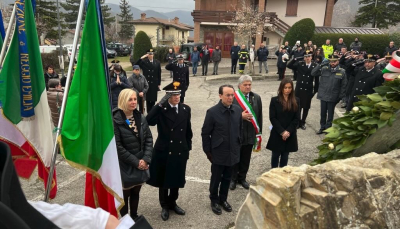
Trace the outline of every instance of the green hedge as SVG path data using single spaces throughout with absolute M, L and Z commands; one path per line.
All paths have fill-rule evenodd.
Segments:
M 389 35 L 389 37 L 390 41 L 394 41 L 396 47 L 399 47 L 400 43 L 400 33 L 398 32 L 394 33 L 393 33 Z
M 152 48 L 152 45 L 150 40 L 148 36 L 145 32 L 141 31 L 139 31 L 136 35 L 134 41 L 134 52 L 133 54 L 134 60 L 139 60 L 142 56 L 146 54 L 148 50 Z
M 377 54 L 382 56 L 385 49 L 389 44 L 390 40 L 389 35 L 385 34 L 381 35 L 371 35 L 351 34 L 314 34 L 312 39 L 313 43 L 320 47 L 325 43 L 327 39 L 331 39 L 331 44 L 334 45 L 338 42 L 339 38 L 343 38 L 344 42 L 348 47 L 350 51 L 350 45 L 357 36 L 360 42 L 362 42 L 362 46 L 361 51 L 366 51 L 371 54 Z
M 300 40 L 301 45 L 308 42 L 313 37 L 315 28 L 315 24 L 313 20 L 309 18 L 306 18 L 299 21 L 294 24 L 293 25 L 286 34 L 284 38 L 283 43 L 286 41 L 289 41 L 289 44 L 295 44 L 297 40 Z
M 162 63 L 167 62 L 166 60 L 166 56 L 169 51 L 170 47 L 158 47 L 154 48 L 155 51 L 154 58 L 158 60 Z

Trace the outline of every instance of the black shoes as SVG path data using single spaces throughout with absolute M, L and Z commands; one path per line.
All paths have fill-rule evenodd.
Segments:
M 246 180 L 242 180 L 242 181 L 237 182 L 240 184 L 241 184 L 244 189 L 249 189 L 250 185 L 249 184 Z
M 236 188 L 236 181 L 231 180 L 229 188 L 231 189 L 229 190 L 235 190 Z
M 216 75 L 213 71 L 212 75 Z
M 218 215 L 221 215 L 222 213 L 222 211 L 219 205 L 220 204 L 215 203 L 211 203 L 211 207 L 213 212 Z
M 316 133 L 317 135 L 324 134 L 323 130 L 324 132 L 324 129 L 321 129 Z
M 230 204 L 226 201 L 221 202 L 220 204 L 224 210 L 228 212 L 232 212 L 232 208 Z
M 169 218 L 169 210 L 166 208 L 162 208 L 161 217 L 163 221 L 167 221 Z
M 185 215 L 185 211 L 177 205 L 174 205 L 176 206 L 170 209 L 173 210 L 174 210 L 176 214 L 181 215 Z
M 305 124 L 301 124 L 303 125 L 300 125 L 300 127 L 302 130 L 306 130 L 306 128 Z

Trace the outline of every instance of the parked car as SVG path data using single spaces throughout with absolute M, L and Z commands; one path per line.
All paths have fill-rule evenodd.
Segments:
M 109 49 L 108 48 L 106 49 L 107 53 L 107 58 L 112 58 L 116 57 L 117 53 L 115 50 Z
M 125 56 L 129 55 L 130 52 L 128 48 L 124 48 L 124 44 L 120 43 L 110 43 L 108 44 L 107 45 L 107 49 L 110 49 L 115 50 L 118 56 Z
M 179 53 L 183 55 L 185 62 L 191 66 L 192 63 L 191 62 L 190 58 L 192 51 L 193 53 L 194 47 L 197 47 L 197 50 L 200 52 L 205 44 L 206 43 L 185 43 L 187 44 L 182 44 L 180 48 Z M 209 47 L 210 55 L 210 57 L 212 56 L 213 49 Z M 211 61 L 211 57 L 210 59 L 210 63 Z M 200 55 L 202 55 L 201 53 Z

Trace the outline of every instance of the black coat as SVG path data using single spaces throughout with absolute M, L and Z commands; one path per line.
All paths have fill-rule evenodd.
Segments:
M 358 95 L 366 95 L 375 93 L 376 92 L 372 89 L 379 86 L 384 82 L 383 74 L 377 67 L 373 68 L 370 72 L 367 72 L 365 67 L 361 67 L 354 78 L 350 79 L 355 81 L 354 82 L 350 82 L 353 86 L 352 88 L 350 97 L 346 110 L 349 111 L 353 108 L 353 104 L 359 100 L 357 96 Z
M 111 71 L 112 75 L 110 73 L 111 82 L 110 84 L 112 96 L 112 109 L 118 107 L 118 97 L 120 93 L 123 89 L 130 88 L 130 85 L 126 76 L 121 72 L 120 79 L 121 84 L 117 84 L 116 79 L 117 81 L 117 77 L 115 76 L 113 71 Z
M 256 53 L 258 60 L 259 61 L 267 61 L 268 55 L 269 55 L 269 51 L 267 47 L 263 46 L 265 47 L 263 48 L 260 47 L 257 51 L 257 55 Z
M 48 81 L 51 79 L 59 79 L 59 75 L 58 74 L 54 72 L 53 74 L 50 74 L 46 72 L 44 74 L 45 82 L 46 90 L 50 89 L 49 88 L 48 85 Z
M 283 111 L 283 105 L 279 102 L 278 97 L 273 97 L 270 102 L 269 113 L 270 120 L 273 127 L 271 131 L 269 139 L 266 148 L 272 151 L 283 152 L 295 152 L 298 150 L 297 131 L 297 126 L 299 122 L 300 118 L 300 109 L 294 112 L 292 111 Z M 290 133 L 290 137 L 284 141 L 281 135 L 285 130 Z M 296 98 L 297 104 L 299 104 L 299 100 L 300 99 Z
M 328 102 L 333 102 L 338 103 L 341 99 L 345 97 L 347 81 L 345 70 L 338 66 L 333 69 L 329 66 L 324 66 L 318 65 L 312 70 L 311 74 L 315 77 L 320 77 L 319 80 L 318 92 L 317 99 Z
M 217 165 L 232 166 L 238 163 L 240 158 L 241 135 L 242 129 L 242 110 L 238 105 L 232 104 L 229 109 L 224 106 L 221 101 L 218 104 L 207 110 L 207 112 L 202 129 L 202 143 L 204 153 L 212 153 L 212 163 Z
M 283 62 L 282 57 L 285 53 L 286 55 L 286 53 L 279 52 L 279 50 L 275 52 L 275 54 L 277 57 L 277 67 L 280 68 L 284 68 L 282 69 L 286 68 L 286 66 L 287 62 Z
M 295 90 L 295 94 L 300 100 L 300 106 L 305 109 L 309 109 L 311 105 L 311 101 L 314 95 L 314 94 L 318 92 L 319 77 L 315 77 L 311 75 L 311 71 L 318 65 L 312 61 L 311 63 L 309 69 L 304 61 L 295 61 L 293 60 L 288 63 L 287 67 L 294 70 L 297 74 L 297 80 Z
M 113 110 L 114 130 L 115 137 L 117 148 L 118 157 L 121 170 L 128 169 L 129 165 L 137 168 L 141 159 L 145 160 L 149 165 L 152 161 L 153 141 L 152 134 L 147 123 L 146 119 L 138 110 L 134 110 L 133 114 L 138 131 L 139 137 L 136 136 L 126 121 L 127 119 L 124 112 L 120 109 L 117 108 Z
M 231 59 L 239 59 L 239 52 L 241 48 L 240 46 L 231 46 L 230 55 L 231 53 Z
M 262 133 L 263 121 L 262 104 L 261 97 L 257 94 L 253 92 L 249 92 L 249 102 L 252 107 L 253 110 L 256 115 L 256 119 L 260 128 L 260 132 Z M 254 145 L 255 141 L 256 134 L 255 129 L 251 122 L 249 122 L 244 120 L 242 130 L 243 128 L 242 135 L 242 144 L 245 145 Z M 235 97 L 233 103 L 240 107 L 240 106 Z
M 201 56 L 201 60 L 203 64 L 205 62 L 208 63 L 210 59 L 210 50 L 208 49 L 202 49 L 200 52 Z
M 149 125 L 157 125 L 158 135 L 154 148 L 152 163 L 150 167 L 150 179 L 147 183 L 155 187 L 168 188 L 183 188 L 185 184 L 185 176 L 187 160 L 189 159 L 189 152 L 192 148 L 192 139 L 193 135 L 191 127 L 191 110 L 189 106 L 179 103 L 178 108 L 178 115 L 175 111 L 166 101 L 161 108 L 157 103 L 146 117 Z
M 181 92 L 181 96 L 184 97 L 185 97 L 185 93 L 189 86 L 189 66 L 183 63 L 181 68 L 178 63 L 170 63 L 165 66 L 166 70 L 172 71 L 173 73 L 173 81 L 177 81 L 180 82 L 183 89 Z
M 135 64 L 140 66 L 145 77 L 149 85 L 149 88 L 146 94 L 146 100 L 149 101 L 157 101 L 157 96 L 159 89 L 160 84 L 161 86 L 161 66 L 159 61 L 154 59 L 152 64 L 147 57 L 144 59 L 139 59 Z

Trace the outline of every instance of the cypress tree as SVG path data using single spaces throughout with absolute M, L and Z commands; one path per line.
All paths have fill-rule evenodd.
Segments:
M 120 5 L 121 13 L 117 15 L 122 19 L 118 22 L 121 26 L 119 33 L 118 33 L 120 38 L 124 41 L 128 40 L 133 37 L 133 27 L 132 25 L 127 23 L 129 21 L 133 20 L 133 15 L 130 8 L 129 3 L 127 0 L 121 0 L 120 3 Z

